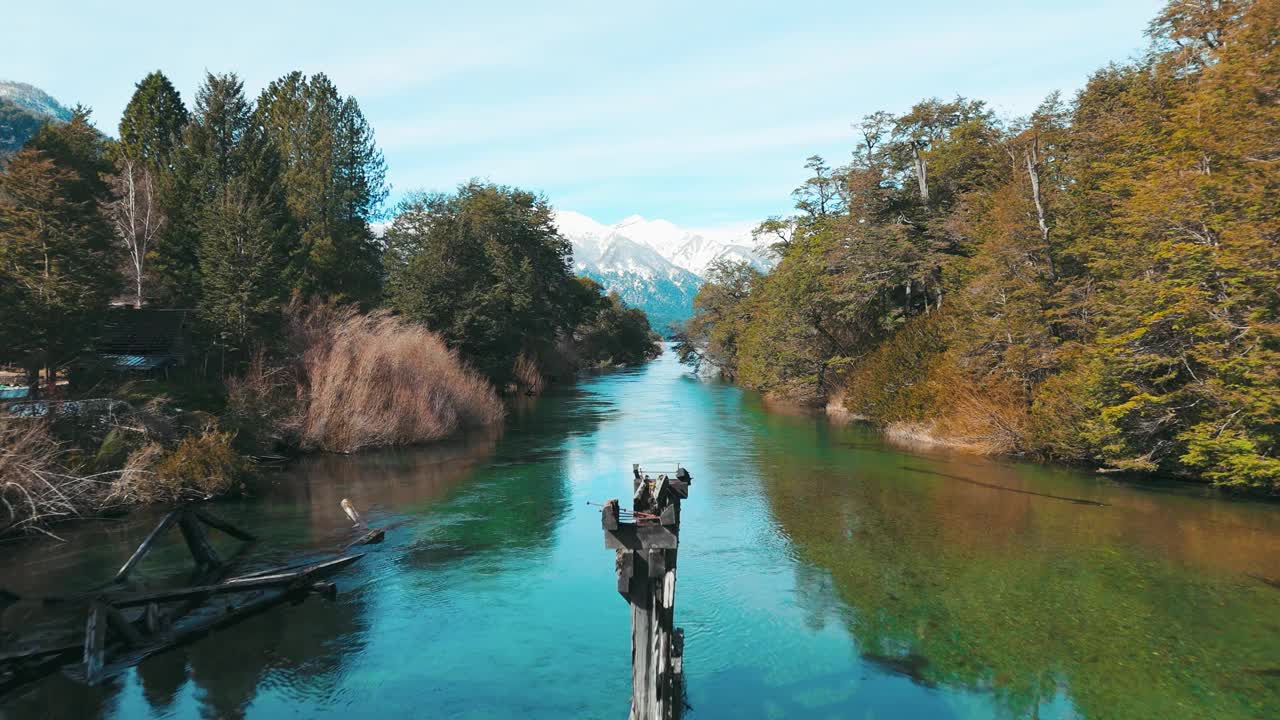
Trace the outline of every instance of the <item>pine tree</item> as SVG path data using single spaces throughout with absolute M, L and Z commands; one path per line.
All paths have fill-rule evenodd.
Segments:
M 152 170 L 168 170 L 172 168 L 173 155 L 181 140 L 182 131 L 190 117 L 178 92 L 167 77 L 159 71 L 153 71 L 137 83 L 135 91 L 124 111 L 119 126 L 119 142 L 121 154 L 134 161 L 143 163 Z
M 234 74 L 218 75 L 209 74 L 198 92 L 194 114 L 187 127 L 176 167 L 190 213 L 195 242 L 184 247 L 185 274 L 194 287 L 184 288 L 217 344 L 225 350 L 244 353 L 254 341 L 264 339 L 280 302 L 289 293 L 290 283 L 285 271 L 288 254 L 297 243 L 282 189 L 279 154 L 264 130 L 253 121 L 253 109 L 244 96 L 242 83 Z
M 108 193 L 101 174 L 107 169 L 101 136 L 89 123 L 87 110 L 77 108 L 70 123 L 44 126 L 28 146 L 10 161 L 0 179 L 0 286 L 6 311 L 0 314 L 0 355 L 26 368 L 33 382 L 42 367 L 51 385 L 56 381 L 57 371 L 89 346 L 102 313 L 120 283 L 111 260 L 112 228 L 98 210 Z
M 271 83 L 259 97 L 256 116 L 280 151 L 289 209 L 298 222 L 301 244 L 298 253 L 291 258 L 292 274 L 299 290 L 307 293 L 370 301 L 378 294 L 381 272 L 380 249 L 369 227 L 386 195 L 385 164 L 357 102 L 352 97 L 343 98 L 325 75 L 304 76 L 296 71 Z

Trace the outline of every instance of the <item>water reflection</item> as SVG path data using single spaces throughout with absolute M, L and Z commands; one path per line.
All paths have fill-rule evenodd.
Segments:
M 1104 718 L 1197 717 L 1266 717 L 1280 706 L 1280 687 L 1256 670 L 1274 665 L 1280 648 L 1280 594 L 1244 575 L 1280 570 L 1280 527 L 1273 507 L 1162 495 L 1073 478 L 1041 468 L 956 457 L 901 457 L 864 439 L 864 449 L 832 454 L 802 425 L 762 415 L 758 422 L 769 431 L 758 455 L 771 509 L 802 558 L 829 571 L 840 599 L 848 605 L 846 624 L 866 662 L 925 687 L 947 686 L 989 693 L 1013 717 L 1078 716 Z
M 694 469 L 693 494 L 684 509 L 677 612 L 687 638 L 685 660 L 692 720 L 751 717 L 1038 718 L 1269 718 L 1279 715 L 1280 591 L 1256 578 L 1280 580 L 1280 507 L 1192 498 L 1176 488 L 1138 490 L 1068 470 L 898 450 L 863 430 L 772 410 L 736 388 L 694 380 L 668 357 L 644 368 L 601 374 L 541 398 L 518 398 L 503 433 L 466 436 L 429 448 L 310 458 L 254 487 L 247 498 L 217 504 L 217 512 L 263 535 L 251 554 L 260 565 L 330 551 L 354 536 L 338 502 L 349 497 L 374 525 L 390 528 L 386 540 L 339 580 L 339 600 L 277 609 L 148 662 L 96 689 L 56 676 L 0 700 L 0 720 L 42 718 L 509 717 L 613 718 L 625 715 L 629 681 L 626 607 L 614 590 L 612 556 L 602 547 L 598 512 L 585 503 L 626 495 L 630 462 L 682 463 Z M 89 586 L 110 576 L 157 518 L 142 512 L 122 521 L 68 528 L 66 545 L 42 541 L 0 545 L 0 585 L 27 597 Z M 139 571 L 143 586 L 180 581 L 188 561 L 175 533 Z M 4 629 L 61 623 L 73 634 L 82 617 L 57 617 L 26 601 L 4 611 Z

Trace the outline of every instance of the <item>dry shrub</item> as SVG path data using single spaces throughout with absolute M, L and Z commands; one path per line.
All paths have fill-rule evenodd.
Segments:
M 64 464 L 64 449 L 49 434 L 45 423 L 38 420 L 0 417 L 0 514 L 0 530 L 37 529 L 39 525 L 55 520 L 76 516 L 99 505 L 109 486 L 107 474 L 83 475 L 71 471 Z
M 277 446 L 296 444 L 296 438 L 303 421 L 298 399 L 298 383 L 296 375 L 290 368 L 270 364 L 264 352 L 254 353 L 249 365 L 242 374 L 227 380 L 227 399 L 223 423 L 236 432 L 237 445 L 248 452 L 261 454 L 273 451 Z
M 540 394 L 544 388 L 545 380 L 536 359 L 523 351 L 517 355 L 513 368 L 513 375 L 517 384 L 531 394 Z
M 941 444 L 986 454 L 1009 454 L 1023 452 L 1029 447 L 1030 424 L 1029 405 L 1022 385 L 1013 378 L 997 374 L 982 375 L 956 350 L 946 348 L 946 318 L 942 312 L 912 320 L 875 350 L 859 360 L 848 375 L 842 399 L 847 412 L 867 417 L 883 425 L 889 438 L 904 444 Z
M 1028 404 L 1021 389 L 1015 382 L 1002 378 L 990 378 L 981 383 L 958 374 L 946 373 L 949 377 L 931 381 L 939 398 L 945 398 L 946 406 L 936 424 L 937 434 L 949 444 L 958 445 L 983 454 L 1015 454 L 1027 450 L 1030 419 Z
M 150 443 L 131 453 L 122 471 L 111 485 L 110 502 L 121 503 L 167 502 L 188 499 L 200 499 L 222 494 L 232 489 L 247 468 L 244 460 L 233 447 L 234 434 L 209 425 L 199 432 L 188 435 L 170 450 L 157 443 Z
M 461 360 L 434 332 L 381 311 L 363 315 L 354 308 L 318 303 L 304 305 L 294 302 L 290 308 L 290 335 L 301 364 L 299 375 L 305 381 L 299 391 L 302 410 L 299 437 L 301 448 L 348 452 L 370 447 L 402 445 L 439 439 L 463 427 L 486 425 L 502 419 L 503 407 L 487 380 Z

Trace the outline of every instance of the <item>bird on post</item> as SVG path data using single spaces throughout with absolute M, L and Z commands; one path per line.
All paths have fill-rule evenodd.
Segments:
M 349 499 L 343 498 L 341 501 L 341 506 L 344 512 L 353 523 L 355 527 L 363 528 L 365 525 L 359 513 Z

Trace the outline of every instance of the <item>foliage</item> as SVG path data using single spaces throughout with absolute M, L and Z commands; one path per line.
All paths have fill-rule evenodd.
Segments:
M 998 452 L 1033 452 L 1124 469 L 1197 476 L 1226 487 L 1280 492 L 1280 208 L 1274 200 L 1280 187 L 1275 128 L 1280 122 L 1280 52 L 1274 40 L 1280 14 L 1277 0 L 1171 1 L 1151 25 L 1152 50 L 1134 64 L 1102 69 L 1070 105 L 1054 93 L 1029 117 L 1004 122 L 973 99 L 925 100 L 898 117 L 882 111 L 863 118 L 850 164 L 834 169 L 815 156 L 805 164 L 813 176 L 795 192 L 796 215 L 766 220 L 758 230 L 781 260 L 763 279 L 714 275 L 695 301 L 696 314 L 685 328 L 679 351 L 690 362 L 711 361 L 725 376 L 767 392 L 817 404 L 830 397 L 880 422 L 926 427 L 952 441 Z
M 53 370 L 72 360 L 94 335 L 98 319 L 119 282 L 111 259 L 112 229 L 98 209 L 109 193 L 101 175 L 107 170 L 101 139 L 89 123 L 88 112 L 78 108 L 69 123 L 44 126 L 27 148 L 14 157 L 0 176 L 0 300 L 4 300 L 6 312 L 0 314 L 0 360 L 23 366 L 33 376 L 40 369 Z
M 235 75 L 208 75 L 197 94 L 194 114 L 187 128 L 178 171 L 189 176 L 194 197 L 191 215 L 200 241 L 195 251 L 199 266 L 199 313 L 222 348 L 244 353 L 255 339 L 262 337 L 277 314 L 289 288 L 281 281 L 295 233 L 280 183 L 281 171 L 280 158 L 269 136 L 253 118 L 252 105 L 244 98 L 242 83 Z
M 68 469 L 65 464 L 66 452 L 48 433 L 46 425 L 37 421 L 0 416 L 0 531 L 35 529 L 42 523 L 79 514 L 85 507 L 96 503 L 103 494 L 105 486 L 100 477 L 86 476 Z
M 591 366 L 640 363 L 658 356 L 661 352 L 661 338 L 650 326 L 646 314 L 641 310 L 627 307 L 616 293 L 604 294 L 603 289 L 598 283 L 588 277 L 577 277 L 582 297 L 575 302 L 581 309 L 579 322 L 574 331 L 577 359 L 580 364 Z
M 386 234 L 386 302 L 391 308 L 439 333 L 450 347 L 455 348 L 495 383 L 504 384 L 515 378 L 515 360 L 522 356 L 540 367 L 556 355 L 557 339 L 572 332 L 598 302 L 599 294 L 585 293 L 570 271 L 570 244 L 555 227 L 546 199 L 519 189 L 472 181 L 459 187 L 456 193 L 413 194 L 401 203 Z
M 168 502 L 207 498 L 226 493 L 234 488 L 248 467 L 245 460 L 233 448 L 234 433 L 219 430 L 216 425 L 211 424 L 182 438 L 173 448 L 167 449 L 156 443 L 146 445 L 132 453 L 111 489 L 111 497 L 114 502 Z
M 189 119 L 189 114 L 177 90 L 162 72 L 154 70 L 137 83 L 133 94 L 123 113 L 119 126 L 119 153 L 122 157 L 144 165 L 154 172 L 171 169 L 174 154 L 181 141 L 182 132 Z
M 371 302 L 377 297 L 381 276 L 380 249 L 370 226 L 388 192 L 385 182 L 385 161 L 374 142 L 373 133 L 354 98 L 341 96 L 331 81 L 322 73 L 309 77 L 295 71 L 271 83 L 259 96 L 254 120 L 263 126 L 280 155 L 282 166 L 281 177 L 291 215 L 298 224 L 300 244 L 291 257 L 298 288 L 305 293 Z

